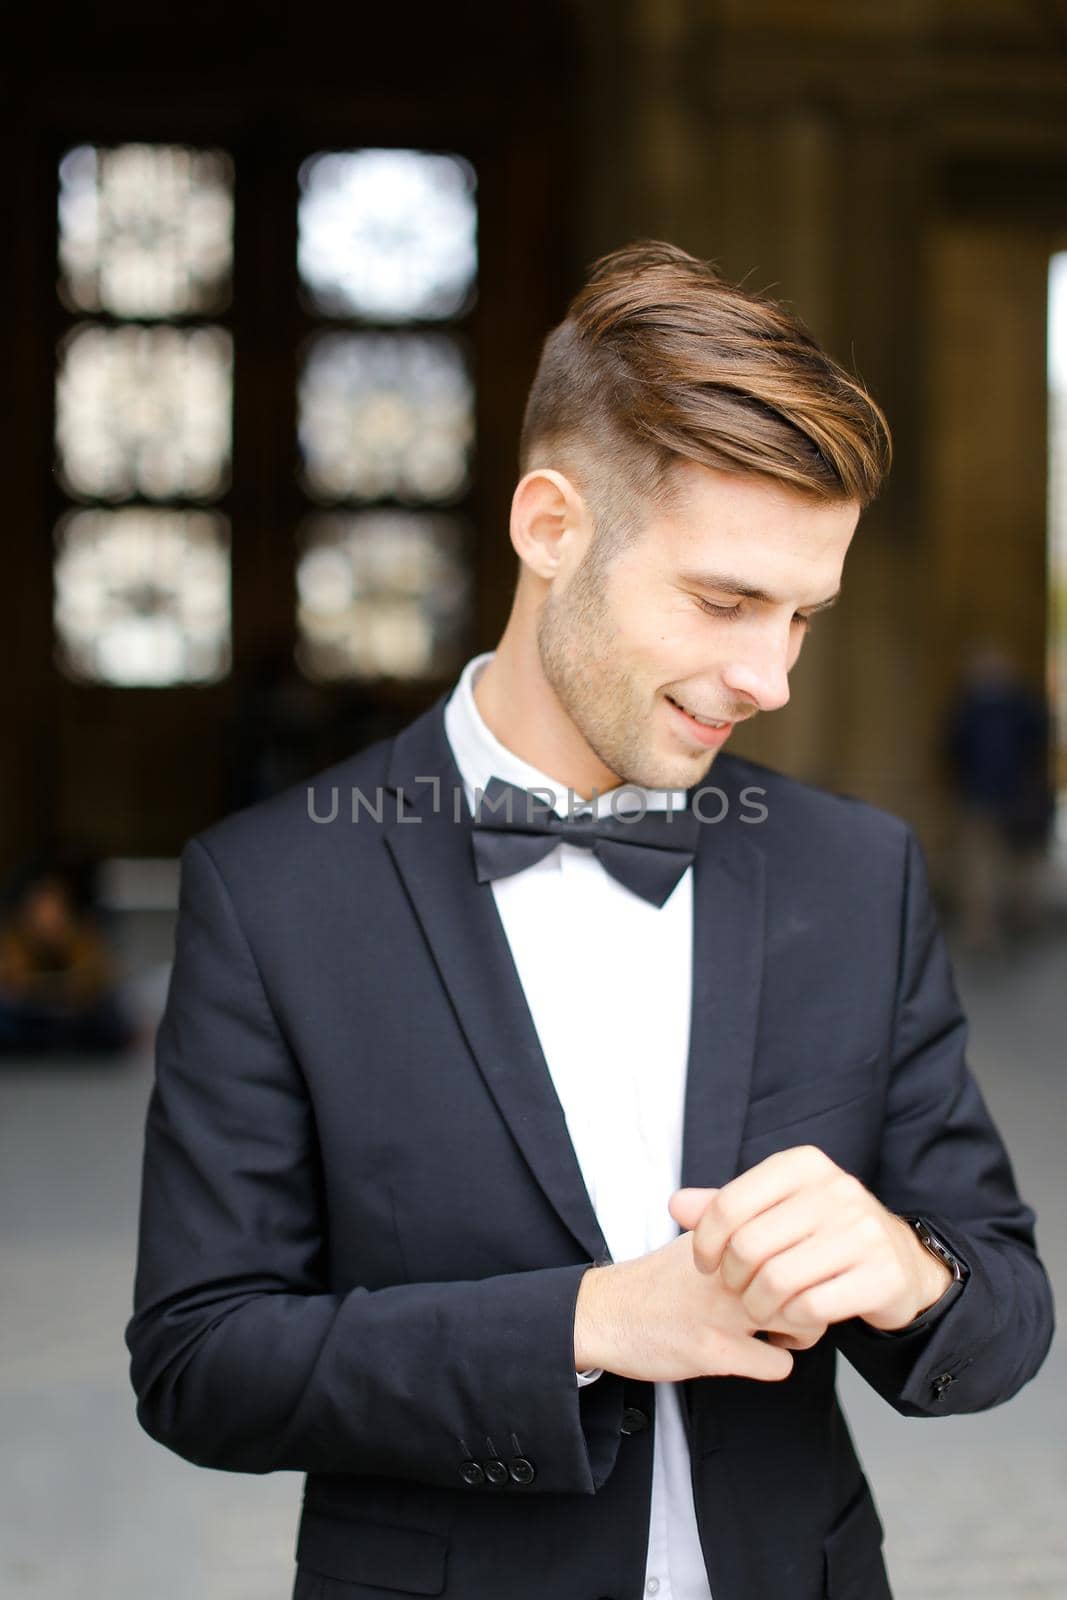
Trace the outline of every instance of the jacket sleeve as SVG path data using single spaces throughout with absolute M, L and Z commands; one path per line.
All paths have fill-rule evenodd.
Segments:
M 933 907 L 921 849 L 908 830 L 903 920 L 885 1123 L 876 1193 L 897 1214 L 922 1214 L 970 1271 L 967 1280 L 944 1312 L 921 1320 L 916 1330 L 884 1335 L 857 1318 L 840 1325 L 834 1336 L 840 1350 L 878 1392 L 904 1415 L 929 1416 L 980 1411 L 1010 1398 L 1037 1372 L 1052 1339 L 1053 1309 L 1050 1285 L 1035 1248 L 1033 1211 L 1020 1199 L 1007 1153 L 965 1059 L 967 1029 L 954 986 L 949 960 Z
M 610 1474 L 618 1447 L 622 1383 L 612 1375 L 583 1388 L 575 1382 L 572 1321 L 579 1282 L 590 1262 L 462 1282 L 423 1283 L 333 1292 L 324 1280 L 325 1230 L 315 1120 L 300 1066 L 282 1034 L 222 876 L 206 843 L 193 838 L 183 852 L 175 963 L 157 1040 L 156 1076 L 147 1112 L 138 1257 L 132 1318 L 125 1329 L 139 1420 L 150 1435 L 192 1462 L 221 1469 L 382 1475 L 490 1493 L 595 1492 Z M 523 1461 L 503 1486 L 482 1483 L 468 1465 L 495 1453 L 508 1465 Z

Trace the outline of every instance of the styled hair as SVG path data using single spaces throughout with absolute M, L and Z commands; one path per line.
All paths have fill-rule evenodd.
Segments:
M 526 405 L 520 444 L 520 475 L 542 465 L 572 474 L 595 515 L 597 530 L 617 546 L 640 522 L 642 505 L 672 501 L 671 469 L 680 457 L 729 472 L 762 475 L 818 500 L 872 502 L 883 484 L 891 459 L 891 437 L 885 415 L 861 383 L 831 359 L 798 319 L 773 299 L 726 282 L 712 266 L 663 241 L 638 241 L 598 259 L 560 324 L 547 335 Z

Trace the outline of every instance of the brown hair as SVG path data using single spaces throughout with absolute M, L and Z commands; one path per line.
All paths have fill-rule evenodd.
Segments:
M 881 488 L 892 457 L 887 418 L 862 385 L 832 360 L 798 320 L 775 300 L 725 282 L 712 266 L 665 242 L 641 240 L 598 259 L 560 324 L 548 334 L 527 402 L 520 443 L 520 474 L 542 465 L 571 473 L 596 515 L 598 535 L 607 534 L 613 545 L 624 541 L 638 523 L 640 503 L 671 501 L 670 470 L 679 456 L 721 470 L 760 474 L 820 500 L 871 502 Z

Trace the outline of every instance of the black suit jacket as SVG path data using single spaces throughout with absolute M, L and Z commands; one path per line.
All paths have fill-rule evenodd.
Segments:
M 609 1374 L 579 1390 L 573 1364 L 573 1309 L 582 1272 L 609 1255 L 585 1188 L 489 886 L 476 884 L 462 784 L 443 730 L 444 698 L 406 729 L 298 787 L 211 826 L 185 846 L 176 951 L 147 1121 L 139 1263 L 128 1339 L 140 1420 L 150 1434 L 194 1463 L 246 1472 L 306 1471 L 295 1594 L 298 1600 L 393 1600 L 404 1594 L 480 1600 L 637 1600 L 642 1592 L 652 1457 L 653 1386 Z M 702 827 L 694 874 L 694 962 L 682 1183 L 717 1186 L 776 1150 L 811 1142 L 864 1181 L 892 1210 L 925 1214 L 970 1267 L 969 1282 L 948 1310 L 893 1338 L 856 1321 L 833 1327 L 780 1384 L 710 1377 L 682 1385 L 700 1533 L 715 1600 L 875 1600 L 888 1595 L 877 1515 L 834 1395 L 838 1349 L 899 1412 L 920 1417 L 983 1409 L 1008 1398 L 1036 1372 L 1052 1334 L 1051 1296 L 1007 1157 L 964 1060 L 965 1030 L 914 839 L 904 824 L 862 803 L 826 795 L 741 760 L 720 756 L 707 780 L 728 795 L 727 816 Z M 741 792 L 759 787 L 767 819 L 754 824 Z

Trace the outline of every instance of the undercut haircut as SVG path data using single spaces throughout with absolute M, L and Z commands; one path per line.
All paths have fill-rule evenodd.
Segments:
M 597 555 L 602 559 L 631 541 L 653 507 L 669 508 L 676 496 L 671 470 L 680 459 L 729 472 L 760 475 L 822 502 L 856 501 L 864 509 L 878 495 L 889 469 L 893 447 L 886 417 L 860 381 L 835 363 L 793 313 L 771 298 L 725 281 L 713 266 L 666 242 L 645 240 L 618 249 L 596 261 L 561 323 L 547 335 L 526 406 L 520 441 L 520 476 L 542 466 L 572 477 L 595 518 Z

